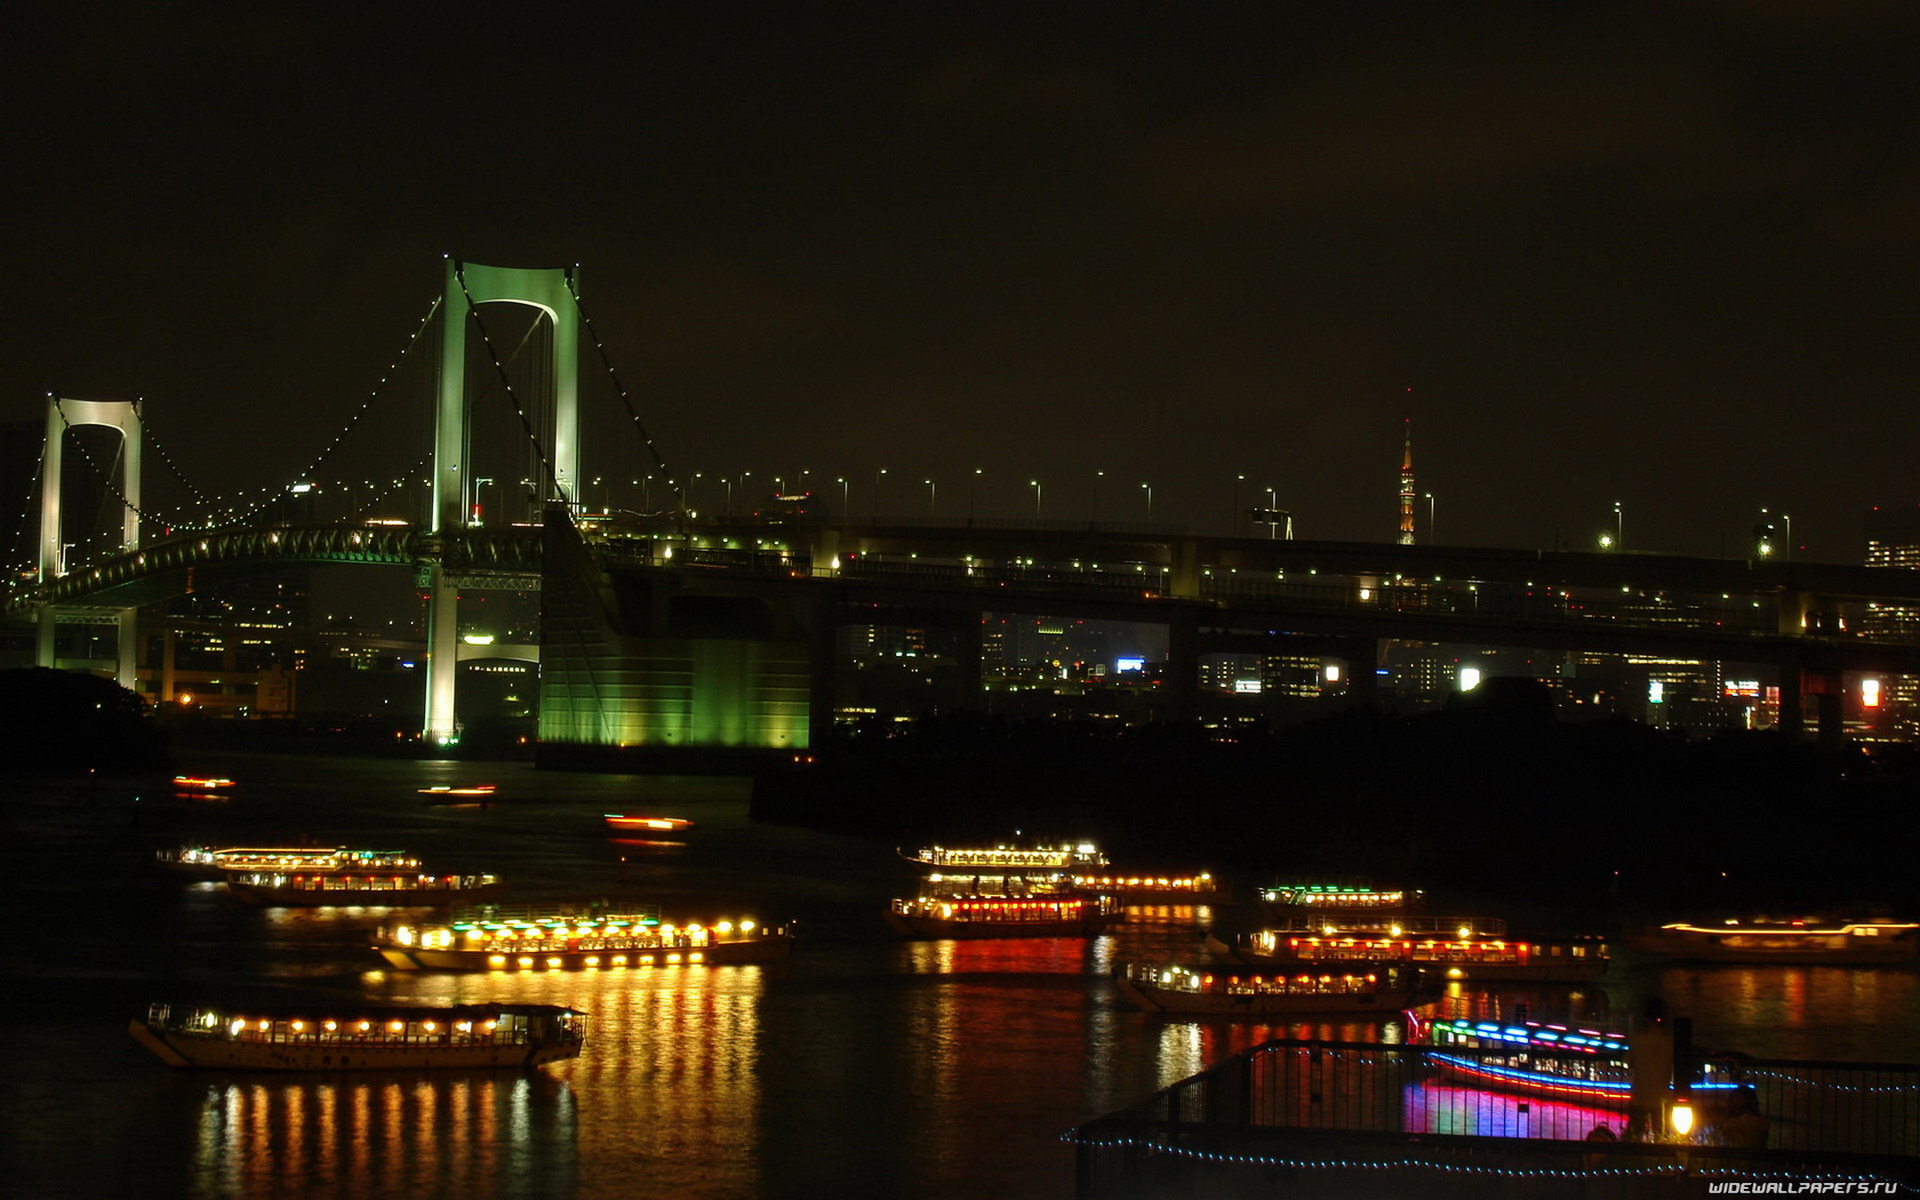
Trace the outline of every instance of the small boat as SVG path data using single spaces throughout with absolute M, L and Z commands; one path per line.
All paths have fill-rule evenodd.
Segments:
M 692 827 L 693 822 L 685 818 L 618 814 L 608 813 L 602 816 L 610 830 L 621 832 L 661 832 L 682 830 Z
M 428 874 L 415 871 L 263 871 L 230 872 L 225 878 L 229 891 L 247 903 L 274 906 L 349 906 L 442 907 L 468 902 L 502 889 L 505 885 L 498 876 L 487 874 Z
M 652 910 L 610 911 L 595 908 L 579 912 L 482 907 L 443 923 L 399 924 L 379 929 L 374 948 L 395 968 L 410 970 L 486 970 L 501 971 L 714 966 L 775 961 L 790 956 L 795 940 L 784 927 L 765 927 L 750 919 L 679 923 L 662 922 Z
M 180 775 L 173 777 L 171 782 L 176 792 L 187 794 L 200 794 L 217 793 L 231 788 L 236 785 L 234 779 L 222 777 Z
M 156 851 L 156 860 L 168 870 L 206 880 L 221 879 L 234 872 L 265 871 L 337 872 L 374 869 L 405 870 L 419 867 L 420 861 L 406 851 L 317 847 L 213 848 L 189 845 Z
M 580 1011 L 552 1005 L 498 1004 L 445 1007 L 375 1007 L 317 1003 L 298 1013 L 235 1008 L 152 1005 L 146 1018 L 130 1021 L 130 1034 L 172 1067 L 292 1071 L 531 1068 L 580 1055 L 588 1017 Z
M 1073 888 L 1085 892 L 1112 896 L 1131 904 L 1154 903 L 1180 904 L 1217 903 L 1229 899 L 1227 889 L 1209 873 L 1205 871 L 1190 875 L 1149 875 L 1126 873 L 1073 874 L 1069 880 Z
M 1633 1088 L 1627 1034 L 1529 1021 L 1506 1022 L 1451 1019 L 1424 1021 L 1416 1019 L 1408 1041 L 1427 1047 L 1422 1059 L 1446 1078 L 1494 1090 L 1621 1109 L 1628 1108 Z M 1711 1109 L 1730 1104 L 1739 1092 L 1752 1090 L 1752 1084 L 1734 1078 L 1725 1064 L 1706 1063 L 1689 1086 L 1695 1104 Z
M 1168 965 L 1136 962 L 1124 964 L 1114 975 L 1122 997 L 1143 1011 L 1176 1015 L 1257 1016 L 1292 1015 L 1333 1015 L 1395 1017 L 1422 1002 L 1417 972 L 1388 964 L 1348 964 L 1340 971 L 1266 970 L 1212 966 Z
M 1122 918 L 1120 906 L 1113 898 L 1069 893 L 1031 893 L 1027 894 L 925 894 L 909 899 L 895 899 L 883 916 L 891 930 L 903 936 L 928 939 L 965 938 L 1084 937 L 1097 935 Z
M 1599 941 L 1540 942 L 1496 936 L 1479 936 L 1463 923 L 1449 935 L 1430 936 L 1409 935 L 1396 924 L 1388 934 L 1348 936 L 1267 929 L 1235 937 L 1230 943 L 1210 932 L 1205 943 L 1209 954 L 1220 960 L 1254 966 L 1324 965 L 1351 962 L 1388 962 L 1424 969 L 1448 979 L 1565 984 L 1592 982 L 1605 974 L 1609 960 L 1606 944 Z
M 1825 921 L 1815 918 L 1772 920 L 1763 918 L 1749 921 L 1728 920 L 1720 924 L 1671 923 L 1624 939 L 1631 949 L 1683 961 L 1865 966 L 1913 963 L 1920 948 L 1920 924 L 1888 921 Z
M 453 797 L 490 798 L 498 791 L 494 784 L 460 786 L 450 785 L 436 785 L 417 789 L 418 794 L 439 797 Z

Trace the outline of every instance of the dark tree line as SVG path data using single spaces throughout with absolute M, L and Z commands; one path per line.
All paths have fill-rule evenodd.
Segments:
M 90 674 L 43 668 L 24 668 L 0 671 L 0 771 L 14 773 L 40 771 L 138 770 L 164 766 L 167 757 L 165 739 L 140 696 L 111 681 Z

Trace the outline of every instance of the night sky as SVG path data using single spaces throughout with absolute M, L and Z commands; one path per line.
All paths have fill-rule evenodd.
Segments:
M 979 516 L 1033 517 L 1074 520 L 1142 520 L 1150 483 L 1154 520 L 1225 533 L 1234 511 L 1276 494 L 1306 538 L 1393 539 L 1403 421 L 1411 416 L 1418 478 L 1444 544 L 1587 547 L 1620 505 L 1628 549 L 1741 556 L 1760 506 L 1790 513 L 1803 558 L 1858 562 L 1869 507 L 1915 505 L 1916 331 L 1920 331 L 1920 6 L 1828 3 L 1555 3 L 1498 6 L 1355 4 L 1057 6 L 658 3 L 553 15 L 536 6 L 328 7 L 258 6 L 209 20 L 169 7 L 49 6 L 13 22 L 5 75 L 6 290 L 0 344 L 6 418 L 37 419 L 46 390 L 92 399 L 144 398 L 153 435 L 208 492 L 288 480 L 365 400 L 439 290 L 442 254 L 508 267 L 580 264 L 587 309 L 674 471 L 851 481 L 854 514 L 867 515 L 875 469 L 888 468 L 883 511 L 937 515 L 963 516 L 970 485 Z M 585 474 L 643 470 L 633 438 L 592 443 Z M 395 414 L 392 437 L 422 437 L 422 416 Z

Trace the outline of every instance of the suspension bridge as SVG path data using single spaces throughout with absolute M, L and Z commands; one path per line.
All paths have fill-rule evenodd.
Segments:
M 967 703 L 979 692 L 981 616 L 995 610 L 1165 624 L 1169 632 L 1168 696 L 1176 713 L 1194 692 L 1199 655 L 1210 651 L 1307 652 L 1347 661 L 1353 699 L 1372 699 L 1379 647 L 1392 640 L 1575 649 L 1767 664 L 1778 674 L 1781 724 L 1797 728 L 1802 695 L 1817 696 L 1825 732 L 1849 672 L 1920 673 L 1920 646 L 1861 634 L 1863 606 L 1920 606 L 1920 573 L 1805 563 L 1189 536 L 1184 530 L 1093 523 L 881 521 L 827 521 L 818 511 L 694 516 L 583 307 L 574 270 L 498 268 L 448 259 L 441 292 L 368 398 L 297 472 L 253 493 L 223 494 L 196 486 L 151 428 L 142 402 L 48 397 L 44 438 L 20 520 L 35 529 L 9 579 L 7 617 L 33 625 L 36 663 L 61 666 L 59 630 L 76 625 L 115 626 L 118 682 L 143 692 L 138 651 L 142 610 L 186 591 L 308 564 L 407 568 L 424 598 L 426 636 L 422 736 L 441 743 L 455 738 L 461 592 L 543 590 L 541 701 L 542 741 L 798 748 L 834 714 L 836 631 L 849 624 L 918 623 L 950 630 Z M 645 487 L 644 511 L 556 557 L 553 528 L 592 510 L 587 484 L 609 476 Z M 628 438 L 583 438 L 580 357 L 589 344 Z M 587 440 L 604 456 L 598 474 L 582 472 Z

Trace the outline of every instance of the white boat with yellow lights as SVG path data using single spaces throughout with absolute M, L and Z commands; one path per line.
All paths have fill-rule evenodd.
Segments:
M 420 860 L 406 851 L 303 846 L 289 847 L 210 847 L 188 845 L 156 851 L 156 859 L 164 869 L 205 880 L 218 880 L 236 872 L 349 872 L 359 870 L 402 870 L 419 868 Z
M 1161 875 L 1113 871 L 1083 872 L 1077 871 L 1070 876 L 1071 886 L 1079 891 L 1116 897 L 1125 903 L 1184 904 L 1220 903 L 1229 899 L 1228 890 L 1209 872 Z
M 1385 912 L 1403 912 L 1418 906 L 1424 898 L 1420 891 L 1403 889 L 1377 889 L 1371 886 L 1332 883 L 1284 882 L 1260 889 L 1260 899 L 1270 908 L 1281 914 L 1366 911 Z
M 447 907 L 470 902 L 504 889 L 505 883 L 493 874 L 431 874 L 413 870 L 379 870 L 297 871 L 243 871 L 226 874 L 228 891 L 245 902 L 266 906 L 295 906 Z
M 152 1005 L 146 1018 L 130 1021 L 131 1036 L 174 1068 L 294 1071 L 531 1068 L 578 1056 L 585 1040 L 587 1014 L 552 1005 L 495 1004 L 442 1007 L 370 1007 L 361 1005 L 316 1003 L 300 1011 Z
M 901 936 L 932 939 L 959 938 L 1084 937 L 1097 935 L 1125 917 L 1120 900 L 1075 886 L 1074 873 L 1097 871 L 1107 866 L 1106 857 L 1090 842 L 1058 845 L 955 847 L 934 846 L 901 855 L 927 869 L 916 896 L 892 901 L 883 916 L 889 928 Z
M 1114 974 L 1121 996 L 1143 1011 L 1182 1016 L 1314 1016 L 1325 1015 L 1393 1017 L 1432 999 L 1423 995 L 1418 971 L 1390 964 L 1347 964 L 1335 969 L 1266 970 L 1222 965 L 1193 966 L 1137 962 L 1124 964 Z
M 663 922 L 655 911 L 614 912 L 595 909 L 577 912 L 489 909 L 459 914 L 452 921 L 437 923 L 400 923 L 380 928 L 374 947 L 391 966 L 409 970 L 613 970 L 660 967 L 713 966 L 777 961 L 790 956 L 795 940 L 786 928 L 762 925 L 751 919 L 724 919 L 711 922 Z
M 1913 963 L 1920 948 L 1920 924 L 1879 920 L 1839 921 L 1811 918 L 1728 920 L 1718 923 L 1672 923 L 1625 938 L 1631 949 L 1666 958 L 1689 961 L 1826 965 L 1897 965 Z

